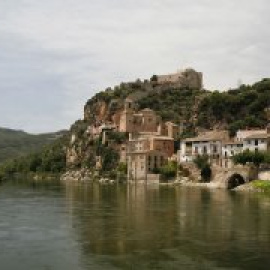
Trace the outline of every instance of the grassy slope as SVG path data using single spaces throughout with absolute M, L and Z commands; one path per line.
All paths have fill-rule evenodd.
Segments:
M 37 151 L 45 145 L 50 143 L 55 140 L 55 139 L 64 132 L 51 133 L 36 135 L 29 134 L 25 132 L 17 130 L 8 129 L 0 128 L 0 163 L 13 158 L 33 152 Z

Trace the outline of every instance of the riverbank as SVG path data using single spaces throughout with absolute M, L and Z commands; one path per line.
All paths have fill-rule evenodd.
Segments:
M 243 185 L 239 186 L 238 187 L 234 189 L 234 191 L 247 192 L 258 192 L 269 193 L 270 195 L 270 180 L 256 180 L 252 181 Z
M 102 184 L 111 184 L 119 181 L 106 177 L 100 176 L 98 172 L 93 170 L 85 169 L 79 169 L 81 170 L 68 171 L 60 176 L 60 180 L 63 181 L 89 182 L 98 182 Z M 225 185 L 224 185 L 223 181 L 213 181 L 206 183 L 190 181 L 186 176 L 185 178 L 177 179 L 166 182 L 157 183 L 153 183 L 153 185 L 168 186 L 180 186 L 194 188 L 220 189 L 226 189 Z M 232 189 L 234 191 L 241 192 L 245 191 L 246 192 L 270 192 L 270 181 L 264 180 L 257 180 L 244 184 Z M 148 182 L 147 185 L 152 184 Z M 129 181 L 124 181 L 127 182 Z
M 10 180 L 26 179 L 34 181 L 48 181 L 59 180 L 61 175 L 62 174 L 56 173 L 43 173 L 45 172 L 39 173 L 28 172 L 26 173 L 17 173 L 10 175 L 6 175 L 1 178 L 0 179 L 0 184 L 1 182 L 3 183 Z

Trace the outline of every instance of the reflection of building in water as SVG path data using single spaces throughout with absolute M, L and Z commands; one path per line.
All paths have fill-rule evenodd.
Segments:
M 259 199 L 255 196 L 234 194 L 223 191 L 216 191 L 173 187 L 121 185 L 115 186 L 77 184 L 73 186 L 67 186 L 66 192 L 72 215 L 72 226 L 77 235 L 78 242 L 82 248 L 84 259 L 91 262 L 94 254 L 111 256 L 112 261 L 125 266 L 138 262 L 138 255 L 140 264 L 157 263 L 163 260 L 173 261 L 174 265 L 181 265 L 183 256 L 190 258 L 195 258 L 200 261 L 208 260 L 219 262 L 221 266 L 232 254 L 238 258 L 240 263 L 233 261 L 228 267 L 241 268 L 241 262 L 246 259 L 246 247 L 254 246 L 255 241 L 254 255 L 259 250 L 270 253 L 270 236 L 269 232 L 270 208 L 270 198 Z M 172 258 L 173 251 L 177 256 Z M 139 255 L 141 251 L 144 255 Z M 167 255 L 166 250 L 170 251 Z

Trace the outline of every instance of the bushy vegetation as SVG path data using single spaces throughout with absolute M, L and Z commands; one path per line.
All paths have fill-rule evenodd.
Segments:
M 207 92 L 187 89 L 181 89 L 169 88 L 160 92 L 151 92 L 148 96 L 143 98 L 138 101 L 139 107 L 141 109 L 148 107 L 154 110 L 161 116 L 164 121 L 173 121 L 176 123 L 180 123 L 180 121 L 185 120 L 187 121 L 190 120 L 192 113 L 192 109 L 195 103 L 197 98 L 204 96 Z
M 255 180 L 254 182 L 253 180 L 251 184 L 257 189 L 265 192 L 270 192 L 270 180 L 267 181 L 263 180 Z
M 64 171 L 66 167 L 66 149 L 65 144 L 67 139 L 63 137 L 63 138 L 59 139 L 52 144 L 45 147 L 41 150 L 35 153 L 32 153 L 25 156 L 19 157 L 6 162 L 0 165 L 0 179 L 7 178 L 11 177 L 17 174 L 40 173 L 59 173 Z
M 257 152 L 252 152 L 247 150 L 241 153 L 234 155 L 232 159 L 235 164 L 239 164 L 244 165 L 251 164 L 257 167 L 258 167 L 262 164 L 270 164 L 270 153 L 268 152 L 259 151 Z
M 158 173 L 160 173 L 163 178 L 163 179 L 167 180 L 173 178 L 175 178 L 177 174 L 177 162 L 175 161 L 169 161 L 168 163 L 159 169 L 158 168 Z
M 211 166 L 209 162 L 209 157 L 206 155 L 198 155 L 193 161 L 197 167 L 197 168 L 201 170 L 201 178 L 203 182 L 209 182 L 211 178 L 212 174 Z
M 36 135 L 29 134 L 23 131 L 15 130 L 0 128 L 0 164 L 10 159 L 40 150 L 42 147 L 53 142 L 57 137 L 65 133 L 63 130 L 63 132 L 51 133 Z
M 264 109 L 270 105 L 270 79 L 265 79 L 251 86 L 247 85 L 243 85 L 236 89 L 230 90 L 226 92 L 220 92 L 216 91 L 204 98 L 201 102 L 198 109 L 199 115 L 197 125 L 202 127 L 209 128 L 213 126 L 213 124 L 221 122 L 222 123 L 227 124 L 231 134 L 233 136 L 238 129 L 249 127 L 264 127 L 266 124 L 266 118 Z

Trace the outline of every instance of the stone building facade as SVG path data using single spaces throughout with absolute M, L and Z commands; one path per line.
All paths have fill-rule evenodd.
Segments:
M 126 132 L 130 133 L 137 132 L 157 132 L 158 127 L 161 122 L 161 118 L 158 116 L 156 114 L 153 110 L 147 108 L 137 112 L 136 109 L 134 102 L 132 100 L 126 99 L 125 104 L 124 110 L 121 114 L 120 116 L 119 131 L 122 132 Z
M 142 181 L 145 183 L 152 178 L 153 173 L 155 173 L 155 170 L 161 167 L 167 163 L 168 157 L 165 153 L 160 151 L 154 150 L 150 150 L 146 151 L 139 151 L 131 153 L 128 156 L 128 180 L 131 181 L 137 182 L 138 181 Z
M 194 89 L 201 90 L 203 87 L 203 74 L 200 72 L 198 72 L 191 68 L 186 69 L 178 71 L 177 72 L 172 74 L 162 75 L 157 76 L 157 83 L 158 85 L 169 84 L 173 84 L 179 87 L 184 88 Z

